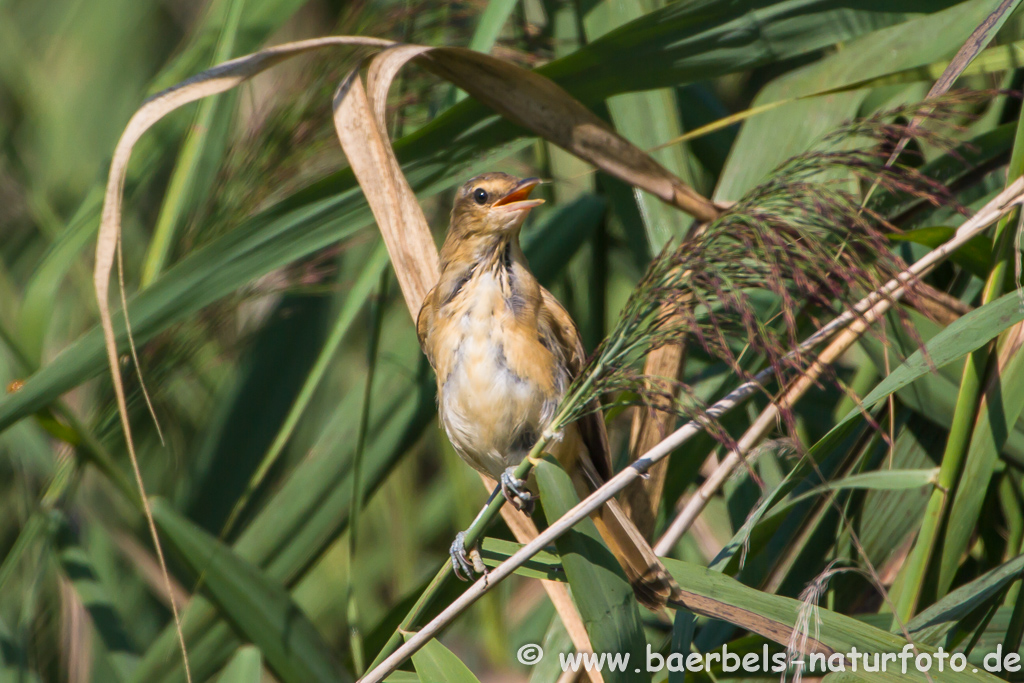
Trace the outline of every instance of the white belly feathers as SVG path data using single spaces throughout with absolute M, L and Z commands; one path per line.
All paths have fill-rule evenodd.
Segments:
M 515 320 L 496 277 L 488 273 L 478 276 L 471 306 L 458 322 L 458 334 L 454 335 L 452 347 L 444 351 L 454 356 L 451 370 L 445 382 L 444 398 L 439 408 L 441 421 L 458 453 L 475 468 L 497 479 L 506 468 L 518 464 L 530 449 L 554 410 L 556 401 L 550 400 L 536 384 L 521 377 L 508 365 L 503 340 L 509 338 L 507 326 Z

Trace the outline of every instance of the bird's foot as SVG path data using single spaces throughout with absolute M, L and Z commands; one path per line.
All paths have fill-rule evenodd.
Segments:
M 509 467 L 502 474 L 500 478 L 501 489 L 504 496 L 516 509 L 521 511 L 528 516 L 532 515 L 535 505 L 535 496 L 528 491 L 525 481 L 516 477 L 514 467 Z
M 454 573 L 460 580 L 467 581 L 471 580 L 474 572 L 481 574 L 486 574 L 487 570 L 478 551 L 475 547 L 467 551 L 465 544 L 466 533 L 459 531 L 450 547 L 450 555 Z

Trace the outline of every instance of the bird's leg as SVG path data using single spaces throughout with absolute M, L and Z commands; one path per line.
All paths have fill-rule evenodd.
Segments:
M 515 472 L 516 468 L 509 466 L 502 474 L 500 478 L 500 483 L 502 492 L 505 497 L 516 509 L 521 511 L 528 516 L 532 515 L 535 505 L 535 497 L 527 490 L 526 482 L 516 477 Z
M 460 530 L 450 547 L 450 554 L 453 570 L 456 576 L 463 581 L 467 581 L 471 579 L 474 571 L 480 574 L 486 574 L 487 570 L 476 547 L 471 548 L 468 552 L 465 544 L 466 532 Z M 469 527 L 474 526 L 483 516 L 492 501 L 503 488 L 499 485 L 492 491 L 485 504 Z

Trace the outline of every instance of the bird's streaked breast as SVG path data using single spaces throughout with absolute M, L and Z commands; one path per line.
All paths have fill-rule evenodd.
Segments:
M 560 372 L 551 353 L 538 340 L 535 327 L 518 319 L 500 273 L 487 271 L 474 276 L 442 311 L 435 323 L 435 352 L 437 356 L 441 421 L 457 451 L 473 466 L 495 478 L 507 467 L 520 461 L 550 418 L 559 398 L 551 378 Z

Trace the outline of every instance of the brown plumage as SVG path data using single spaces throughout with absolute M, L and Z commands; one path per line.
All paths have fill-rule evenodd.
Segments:
M 522 180 L 503 173 L 488 173 L 469 180 L 456 195 L 450 228 L 441 251 L 441 279 L 426 297 L 418 317 L 417 330 L 422 348 L 436 372 L 440 420 L 458 454 L 474 468 L 499 481 L 526 456 L 551 419 L 566 389 L 584 365 L 584 351 L 576 325 L 554 296 L 539 284 L 529 269 L 519 243 L 519 230 L 528 211 L 544 201 L 527 199 L 537 179 Z M 664 606 L 674 585 L 660 561 L 614 499 L 593 515 L 596 527 L 622 565 L 641 603 L 653 610 Z M 581 497 L 589 494 L 612 475 L 607 435 L 599 411 L 567 427 L 548 449 L 570 473 Z M 511 485 L 503 491 L 514 503 L 518 489 Z

